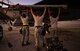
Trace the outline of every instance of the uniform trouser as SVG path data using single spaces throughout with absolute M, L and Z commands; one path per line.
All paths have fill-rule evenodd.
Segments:
M 27 26 L 23 26 L 22 29 L 22 36 L 23 34 L 22 39 L 22 43 L 25 44 L 29 41 L 29 27 Z
M 35 46 L 38 47 L 39 47 L 39 36 L 44 44 L 45 38 L 45 37 L 41 35 L 42 29 L 42 27 L 35 27 Z

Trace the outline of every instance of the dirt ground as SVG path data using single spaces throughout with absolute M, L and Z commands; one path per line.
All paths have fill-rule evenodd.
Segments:
M 30 27 L 30 45 L 22 47 L 21 44 L 21 39 L 22 35 L 19 33 L 20 27 L 15 27 L 14 26 L 13 31 L 9 31 L 7 30 L 8 26 L 5 24 L 3 25 L 4 31 L 4 37 L 2 41 L 1 43 L 0 41 L 0 51 L 10 51 L 14 50 L 12 51 L 36 51 L 34 45 L 35 44 L 34 35 L 33 36 L 34 32 L 34 28 L 32 27 Z M 64 47 L 65 47 L 70 51 L 80 51 L 79 48 L 80 50 L 80 21 L 65 21 L 63 22 L 57 22 L 59 23 L 58 26 L 58 30 L 57 35 L 58 35 L 60 40 L 64 42 L 63 43 Z M 42 44 L 40 44 L 40 48 L 41 50 L 39 51 L 46 51 L 45 48 L 42 47 Z M 8 47 L 8 42 L 9 42 L 13 45 L 12 50 L 11 49 L 11 48 Z

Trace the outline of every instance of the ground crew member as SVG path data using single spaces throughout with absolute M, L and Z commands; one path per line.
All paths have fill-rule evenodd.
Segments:
M 44 37 L 43 37 L 40 35 L 42 30 L 42 25 L 44 16 L 46 12 L 46 6 L 42 15 L 41 16 L 38 10 L 35 15 L 34 12 L 33 14 L 32 8 L 31 6 L 30 10 L 35 22 L 34 21 L 35 33 L 35 43 L 37 44 L 35 44 L 37 51 L 39 50 L 39 36 L 41 36 L 43 43 L 44 45 Z
M 60 13 L 60 9 L 59 7 L 58 14 L 57 16 L 53 16 L 55 15 L 51 12 L 53 11 L 50 11 L 49 7 L 48 9 L 48 14 L 49 14 L 51 27 L 50 28 L 50 33 L 52 36 L 56 36 L 57 26 L 57 22 L 59 18 Z
M 22 42 L 22 46 L 29 45 L 29 23 L 28 14 L 22 14 L 22 16 L 20 17 L 22 21 L 23 25 L 22 30 L 23 39 Z

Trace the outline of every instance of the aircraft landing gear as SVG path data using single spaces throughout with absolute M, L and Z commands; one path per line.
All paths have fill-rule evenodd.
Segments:
M 12 27 L 9 27 L 8 30 L 11 31 L 12 31 Z

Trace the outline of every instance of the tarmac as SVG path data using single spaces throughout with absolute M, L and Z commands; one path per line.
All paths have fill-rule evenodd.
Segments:
M 22 46 L 21 44 L 21 40 L 22 34 L 21 35 L 19 31 L 21 27 L 19 26 L 15 27 L 14 26 L 12 31 L 8 31 L 8 25 L 4 24 L 1 25 L 3 25 L 4 35 L 3 39 L 0 43 L 0 51 L 36 51 L 35 46 L 34 32 L 34 27 L 30 27 L 30 45 L 26 46 Z M 64 47 L 68 49 L 70 51 L 80 51 L 79 48 L 80 50 L 80 21 L 60 21 L 62 22 L 58 22 L 58 30 L 57 35 L 58 35 L 60 40 L 64 42 L 63 43 Z M 42 47 L 42 43 L 40 43 L 40 51 L 46 51 L 45 47 Z M 14 46 L 11 48 L 8 47 L 8 42 L 9 42 Z M 41 41 L 41 40 L 40 39 L 40 41 Z

